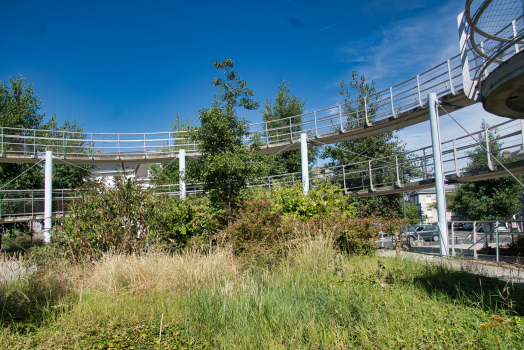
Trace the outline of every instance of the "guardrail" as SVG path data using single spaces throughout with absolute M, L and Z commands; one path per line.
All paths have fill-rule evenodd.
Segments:
M 466 94 L 472 99 L 479 100 L 482 80 L 501 64 L 521 51 L 524 39 L 523 4 L 522 0 L 486 0 L 482 1 L 467 0 L 465 10 L 459 17 L 459 30 L 461 38 L 460 43 L 464 72 L 468 69 L 468 64 L 472 63 L 476 68 L 470 70 L 470 74 L 464 73 Z M 472 9 L 476 10 L 472 14 Z
M 500 244 L 501 246 L 500 237 L 502 235 L 508 235 L 512 236 L 512 242 L 515 235 L 524 235 L 524 220 L 514 219 L 508 220 L 490 220 L 468 221 L 451 221 L 451 252 L 452 256 L 456 256 L 455 248 L 456 240 L 455 234 L 456 234 L 453 223 L 461 223 L 463 224 L 468 223 L 472 225 L 472 234 L 467 238 L 471 237 L 471 245 L 465 249 L 468 250 L 473 249 L 473 258 L 478 260 L 478 252 L 476 248 L 479 244 L 484 244 L 489 247 L 488 237 L 494 236 L 495 240 L 495 247 L 496 251 L 495 256 L 497 262 L 500 262 Z M 464 255 L 463 251 L 459 256 Z M 479 233 L 480 229 L 482 229 L 482 233 Z
M 345 132 L 353 128 L 371 125 L 376 122 L 386 119 L 395 119 L 401 113 L 426 105 L 428 92 L 436 92 L 438 96 L 455 95 L 462 87 L 462 70 L 460 56 L 457 55 L 421 74 L 397 85 L 368 96 L 364 96 L 347 103 L 282 119 L 250 124 L 250 134 L 245 143 L 256 143 L 261 147 L 272 147 L 279 144 L 297 142 L 302 132 L 307 132 L 310 137 L 319 137 L 336 132 Z M 198 153 L 198 143 L 189 139 L 185 131 L 176 131 L 152 133 L 92 133 L 0 127 L 0 158 L 9 155 L 22 157 L 40 158 L 44 156 L 45 150 L 52 150 L 55 156 L 64 158 L 77 156 L 84 157 L 120 157 L 125 156 L 141 158 L 157 155 L 176 155 L 180 149 L 185 149 L 187 154 Z
M 342 190 L 349 195 L 364 191 L 380 194 L 377 189 L 390 186 L 399 189 L 405 188 L 408 184 L 434 178 L 432 146 L 429 146 L 415 150 L 360 162 L 324 168 L 312 168 L 309 175 L 311 181 L 329 181 L 335 184 L 340 184 Z M 444 174 L 453 176 L 458 183 L 470 170 L 485 169 L 496 170 L 497 162 L 468 135 L 442 142 L 442 154 Z M 484 146 L 500 157 L 501 161 L 507 162 L 524 159 L 524 120 L 511 120 L 471 134 L 478 140 L 481 140 Z M 43 213 L 43 204 L 44 190 L 15 190 L 11 191 L 0 191 L 1 216 L 32 216 Z M 291 185 L 302 181 L 302 174 L 298 172 L 258 178 L 248 183 L 248 187 L 272 189 L 276 186 Z M 73 190 L 53 190 L 53 213 L 60 213 L 65 204 L 78 197 Z M 155 186 L 155 192 L 171 195 L 179 195 L 179 184 Z M 191 195 L 203 193 L 202 184 L 186 184 L 186 194 Z M 491 137 L 491 131 L 497 130 L 496 137 Z

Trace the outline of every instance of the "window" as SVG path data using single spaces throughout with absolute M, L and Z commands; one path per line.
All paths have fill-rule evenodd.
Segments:
M 432 197 L 431 195 L 427 196 L 429 195 L 426 195 L 426 204 L 430 204 L 433 203 Z
M 428 209 L 427 212 L 427 217 L 433 217 L 433 211 L 432 209 Z

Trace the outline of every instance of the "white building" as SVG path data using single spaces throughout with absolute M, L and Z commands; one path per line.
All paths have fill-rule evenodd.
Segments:
M 98 180 L 102 181 L 106 185 L 111 186 L 117 181 L 121 180 L 122 176 L 124 176 L 127 178 L 132 178 L 142 183 L 146 186 L 149 186 L 149 172 L 147 164 L 124 164 L 120 165 L 108 164 L 101 164 L 98 168 L 92 169 L 94 173 L 92 178 Z
M 421 205 L 422 215 L 425 222 L 430 223 L 438 223 L 438 216 L 436 206 L 436 188 L 429 188 L 410 192 L 407 196 L 407 201 L 416 205 Z M 453 212 L 447 211 L 446 216 L 447 220 L 458 220 L 461 218 Z M 445 185 L 445 192 L 447 193 L 453 191 L 456 187 L 456 185 Z

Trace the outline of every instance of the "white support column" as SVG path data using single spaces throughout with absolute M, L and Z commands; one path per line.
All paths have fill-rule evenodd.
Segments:
M 303 192 L 306 196 L 307 195 L 309 190 L 309 179 L 308 158 L 307 137 L 307 133 L 302 133 L 301 136 L 301 154 L 302 176 Z
M 179 191 L 180 199 L 185 200 L 186 198 L 186 192 L 185 171 L 185 162 L 186 158 L 185 151 L 184 149 L 180 149 L 179 152 L 179 177 L 180 175 L 179 182 Z
M 428 107 L 430 116 L 430 120 L 433 154 L 434 160 L 435 180 L 437 200 L 438 221 L 441 235 L 440 240 L 440 254 L 444 256 L 449 256 L 449 247 L 446 212 L 446 203 L 444 181 L 442 159 L 440 134 L 438 116 L 438 99 L 436 93 L 430 93 L 428 97 Z
M 52 227 L 52 218 L 51 220 L 52 212 L 52 171 L 53 163 L 52 158 L 53 154 L 52 151 L 46 151 L 45 156 L 45 192 L 44 215 L 44 241 L 49 244 L 50 240 L 50 231 Z

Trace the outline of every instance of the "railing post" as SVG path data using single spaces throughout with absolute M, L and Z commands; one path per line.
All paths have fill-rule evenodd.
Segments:
M 370 182 L 370 188 L 373 193 L 375 190 L 373 184 L 372 175 L 371 160 L 369 160 L 368 163 L 368 167 Z
M 144 132 L 143 137 L 143 152 L 145 158 L 146 156 L 146 135 Z M 171 133 L 168 134 L 169 139 L 168 142 L 169 146 L 169 150 L 170 154 L 172 152 L 171 149 Z
M 451 222 L 451 236 L 452 250 L 451 252 L 452 256 L 455 256 L 455 232 L 453 222 Z
M 121 134 L 117 134 L 117 139 L 118 155 L 118 159 L 120 159 L 120 144 L 119 135 Z
M 422 107 L 423 107 L 423 104 L 421 99 L 420 84 L 419 79 L 419 75 L 417 75 L 417 86 L 418 92 L 419 106 Z
M 347 187 L 345 179 L 345 167 L 343 164 L 342 168 L 343 174 L 343 180 L 344 192 L 347 196 Z
M 290 126 L 289 124 L 290 130 L 290 142 L 293 143 L 293 139 L 292 126 L 292 122 L 291 118 L 289 118 Z M 315 119 L 315 123 L 316 125 L 316 121 Z
M 339 107 L 339 111 L 340 127 L 341 129 L 340 130 L 342 134 L 344 131 L 343 127 L 342 116 L 341 105 L 337 106 Z
M 62 188 L 62 204 L 61 209 L 63 215 L 64 212 L 64 191 Z
M 269 143 L 268 128 L 268 124 L 269 123 L 265 122 L 265 126 L 266 138 L 266 143 L 267 147 L 269 147 Z
M 66 157 L 65 144 L 65 131 L 61 132 L 63 133 L 63 154 L 64 158 Z M 57 151 L 58 153 L 58 150 Z
M 488 168 L 492 171 L 494 170 L 492 160 L 491 161 L 490 149 L 489 130 L 489 128 L 486 128 L 485 131 L 485 136 L 487 155 L 487 160 Z
M 521 149 L 523 149 L 524 151 L 524 119 L 522 119 L 520 120 L 521 126 L 521 132 L 522 142 Z
M 496 228 L 496 261 L 499 262 L 499 223 L 497 220 L 496 225 L 497 225 Z
M 473 224 L 473 251 L 474 249 L 473 255 L 475 260 L 478 259 L 478 254 L 476 248 L 477 238 L 477 234 L 476 221 L 474 221 Z
M 513 32 L 514 38 L 516 38 L 518 34 L 516 22 L 516 20 L 513 20 L 512 22 Z M 519 53 L 519 47 L 517 42 L 515 45 L 515 53 Z
M 450 86 L 450 88 L 452 95 L 455 95 L 455 91 L 453 85 L 451 71 L 450 61 L 448 58 L 447 62 L 448 68 L 448 74 Z
M 457 157 L 456 144 L 456 139 L 453 139 L 453 152 L 455 168 L 456 176 L 459 177 L 460 177 L 460 171 L 458 167 Z
M 427 167 L 426 156 L 425 147 L 423 150 L 423 160 L 424 176 L 424 180 L 427 180 L 428 179 L 427 172 Z
M 317 123 L 316 110 L 314 113 L 315 129 L 315 136 L 318 140 L 318 130 Z
M 401 185 L 399 173 L 399 166 L 398 159 L 398 155 L 395 155 L 396 169 L 397 183 L 398 187 L 402 187 Z
M 35 213 L 34 215 L 34 191 L 32 191 L 31 194 L 31 217 L 34 217 Z
M 366 126 L 371 126 L 371 125 L 368 118 L 367 103 L 367 96 L 364 96 L 364 102 L 365 112 L 365 116 Z
M 390 96 L 391 102 L 392 114 L 395 119 L 396 117 L 396 115 L 394 110 L 393 95 L 392 91 L 392 87 L 390 87 Z

